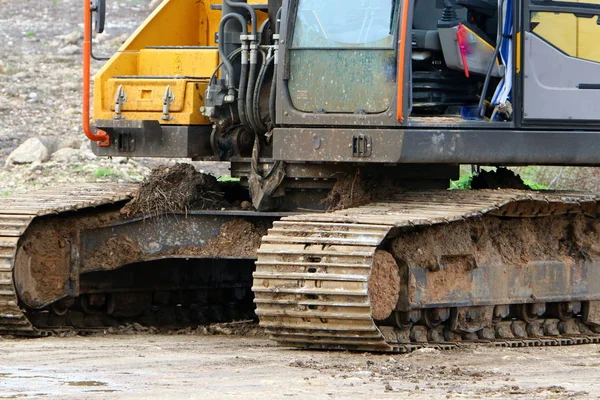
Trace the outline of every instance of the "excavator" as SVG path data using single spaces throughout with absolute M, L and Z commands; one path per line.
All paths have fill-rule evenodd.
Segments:
M 595 42 L 600 32 L 600 0 L 164 0 L 95 75 L 91 105 L 90 66 L 93 32 L 104 31 L 106 0 L 84 0 L 83 129 L 98 157 L 158 157 L 229 163 L 234 183 L 223 195 L 230 200 L 245 200 L 251 207 L 188 208 L 156 215 L 131 215 L 121 212 L 137 188 L 131 185 L 92 184 L 48 189 L 3 199 L 0 209 L 0 334 L 40 336 L 71 328 L 91 329 L 125 321 L 171 326 L 257 318 L 273 339 L 283 346 L 385 352 L 405 352 L 424 347 L 451 349 L 471 342 L 514 347 L 600 343 L 600 195 L 595 193 L 529 190 L 501 184 L 475 190 L 448 190 L 450 181 L 459 177 L 460 166 L 600 166 L 600 49 Z

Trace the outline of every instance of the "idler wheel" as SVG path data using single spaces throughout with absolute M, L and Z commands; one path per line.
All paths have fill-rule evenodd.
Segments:
M 395 309 L 399 299 L 400 283 L 399 267 L 393 256 L 389 253 L 382 250 L 377 250 L 374 257 L 374 261 L 368 283 L 368 291 L 371 307 L 372 316 L 375 320 L 382 321 L 389 317 Z

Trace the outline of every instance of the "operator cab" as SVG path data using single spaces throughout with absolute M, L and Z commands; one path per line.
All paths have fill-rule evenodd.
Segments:
M 409 118 L 400 117 L 400 122 L 436 124 L 440 117 L 457 118 L 459 122 L 482 121 L 486 115 L 477 115 L 482 110 L 488 112 L 488 120 L 509 122 L 512 118 L 511 106 L 504 107 L 501 113 L 484 105 L 480 101 L 484 87 L 497 87 L 502 80 L 505 69 L 496 50 L 498 39 L 504 38 L 498 30 L 499 12 L 512 17 L 512 7 L 501 9 L 496 0 L 375 0 L 369 1 L 349 0 L 342 9 L 336 3 L 317 0 L 300 0 L 290 3 L 289 12 L 296 17 L 291 19 L 284 35 L 291 38 L 282 79 L 287 82 L 287 90 L 283 93 L 289 100 L 294 111 L 327 119 L 327 114 L 369 115 L 375 125 L 393 125 L 392 121 L 377 118 L 376 114 L 385 114 L 397 107 L 400 100 Z M 407 6 L 413 6 L 412 21 L 403 17 Z M 507 104 L 511 87 L 502 92 L 502 103 Z M 407 95 L 400 98 L 398 86 L 406 87 Z M 356 119 L 348 118 L 348 123 L 355 125 Z

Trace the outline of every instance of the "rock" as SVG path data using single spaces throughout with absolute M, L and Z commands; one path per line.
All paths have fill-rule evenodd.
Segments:
M 78 31 L 75 31 L 68 34 L 60 36 L 59 39 L 61 39 L 64 44 L 69 45 L 76 45 L 83 36 L 82 37 L 82 32 Z
M 85 160 L 92 161 L 96 159 L 97 157 L 93 152 L 91 149 L 91 143 L 88 139 L 84 140 L 80 147 L 80 157 Z
M 65 115 L 69 116 L 81 114 L 81 109 L 79 108 L 67 108 L 69 109 L 65 109 L 62 113 Z
M 122 34 L 108 41 L 107 42 L 108 45 L 113 46 L 119 46 L 119 47 L 128 39 L 129 35 L 127 34 Z
M 23 79 L 28 77 L 28 75 L 27 73 L 22 71 L 23 72 L 18 72 L 13 75 L 12 77 L 15 79 Z
M 81 90 L 81 83 L 77 82 L 66 82 L 61 85 L 61 87 L 64 89 L 75 91 L 77 91 Z
M 78 149 L 70 148 L 62 148 L 51 155 L 51 159 L 56 162 L 63 163 L 69 163 L 76 162 L 80 160 L 80 153 Z
M 128 159 L 127 157 L 112 157 L 111 161 L 112 161 L 113 164 L 127 164 L 129 160 Z
M 149 329 L 142 326 L 142 325 L 136 322 L 135 321 L 132 325 L 135 331 L 140 332 L 146 331 Z
M 56 145 L 56 151 L 67 148 L 75 149 L 79 149 L 81 145 L 81 140 L 78 138 L 66 138 L 58 141 Z
M 49 152 L 46 146 L 37 138 L 29 138 L 10 154 L 7 159 L 7 164 L 30 164 L 36 162 L 43 162 L 48 160 L 49 156 Z
M 67 46 L 60 48 L 57 52 L 57 54 L 62 55 L 74 55 L 80 53 L 80 50 L 79 46 L 75 45 L 67 45 Z
M 148 6 L 149 11 L 150 10 L 153 10 L 159 6 L 162 2 L 162 0 L 151 0 Z

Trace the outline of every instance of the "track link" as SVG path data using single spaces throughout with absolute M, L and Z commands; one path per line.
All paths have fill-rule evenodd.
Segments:
M 24 310 L 19 307 L 19 302 L 14 282 L 13 272 L 14 262 L 21 238 L 30 224 L 35 218 L 49 215 L 75 211 L 128 200 L 135 186 L 129 185 L 105 184 L 97 185 L 80 185 L 46 189 L 2 198 L 2 204 L 0 208 L 0 335 L 38 336 L 47 333 L 36 328 L 27 317 Z
M 438 335 L 428 336 L 426 327 L 413 326 L 420 332 L 379 325 L 371 316 L 368 283 L 376 249 L 388 238 L 404 230 L 453 222 L 489 214 L 497 216 L 530 217 L 557 215 L 576 212 L 596 216 L 597 196 L 578 193 L 552 192 L 527 192 L 511 190 L 453 192 L 442 191 L 411 193 L 399 196 L 391 201 L 325 214 L 313 214 L 287 217 L 276 223 L 265 237 L 259 250 L 253 288 L 260 323 L 275 340 L 284 346 L 369 351 L 407 352 L 424 347 L 451 349 L 469 343 L 488 343 L 496 346 L 513 347 L 546 346 L 591 343 L 600 343 L 600 336 L 586 328 L 561 332 L 558 336 L 526 337 L 515 337 L 512 333 L 494 332 L 483 340 L 476 336 L 455 334 L 444 339 L 444 325 L 439 328 Z

